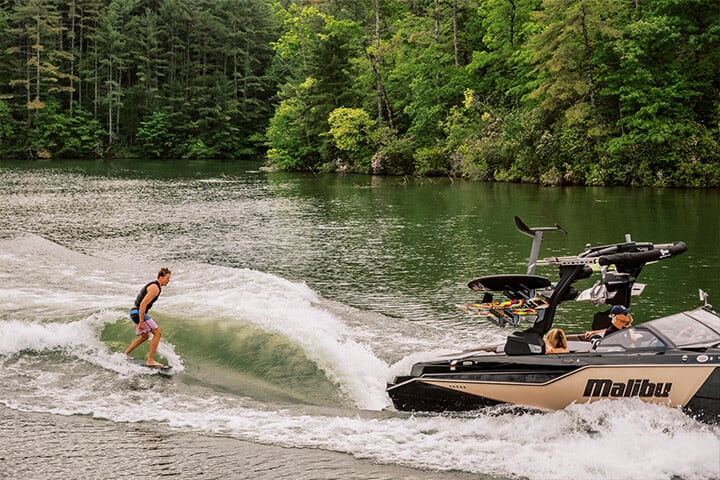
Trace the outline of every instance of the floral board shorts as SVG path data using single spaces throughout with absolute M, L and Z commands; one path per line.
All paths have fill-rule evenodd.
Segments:
M 136 327 L 136 335 L 141 335 L 151 331 L 159 328 L 155 321 L 147 314 L 144 315 L 144 319 L 145 323 L 143 329 L 140 329 L 139 324 L 139 313 L 138 309 L 134 308 L 129 311 L 131 320 L 135 323 Z

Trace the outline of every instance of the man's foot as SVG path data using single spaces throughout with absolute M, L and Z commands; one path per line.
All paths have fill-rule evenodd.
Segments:
M 156 361 L 152 360 L 153 361 L 146 361 L 145 365 L 148 367 L 158 368 L 162 368 L 166 366 L 165 365 Z

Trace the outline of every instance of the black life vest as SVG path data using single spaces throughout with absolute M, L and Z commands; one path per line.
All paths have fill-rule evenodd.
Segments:
M 158 281 L 150 282 L 143 287 L 137 296 L 134 303 L 134 307 L 138 309 L 142 301 L 147 294 L 147 290 L 150 285 L 155 284 L 157 285 L 159 290 L 158 295 L 154 299 L 150 301 L 146 308 L 146 312 L 149 311 L 155 302 L 159 298 L 161 291 L 161 287 Z

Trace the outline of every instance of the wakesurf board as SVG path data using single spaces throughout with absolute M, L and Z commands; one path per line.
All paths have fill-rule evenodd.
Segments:
M 167 375 L 173 374 L 174 372 L 173 368 L 169 365 L 156 366 L 148 365 L 145 360 L 138 358 L 132 357 L 128 357 L 128 361 L 132 363 L 150 370 L 154 370 Z

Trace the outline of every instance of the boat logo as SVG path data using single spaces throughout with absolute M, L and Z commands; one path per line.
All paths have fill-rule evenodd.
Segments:
M 619 382 L 614 382 L 610 379 L 588 379 L 583 396 L 588 397 L 631 397 L 635 396 L 644 397 L 659 397 L 657 398 L 669 397 L 670 392 L 672 387 L 672 383 L 652 382 L 648 379 L 630 379 L 627 383 Z

